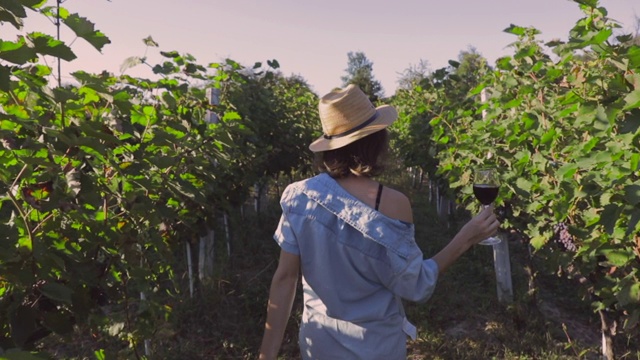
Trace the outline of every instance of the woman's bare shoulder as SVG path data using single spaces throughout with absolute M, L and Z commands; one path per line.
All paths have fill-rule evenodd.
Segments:
M 411 203 L 408 197 L 402 192 L 392 188 L 384 187 L 380 205 L 380 210 L 384 215 L 406 222 L 413 223 L 413 219 Z

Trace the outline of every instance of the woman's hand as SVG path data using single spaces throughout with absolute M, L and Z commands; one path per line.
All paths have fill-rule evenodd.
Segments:
M 486 238 L 495 234 L 500 225 L 493 211 L 493 206 L 488 206 L 464 225 L 460 231 L 456 235 L 449 244 L 432 258 L 438 264 L 439 270 L 442 273 L 465 252 L 472 246 Z
M 259 353 L 259 360 L 275 360 L 278 354 L 290 314 L 296 291 L 300 269 L 300 260 L 298 255 L 291 254 L 281 250 L 279 263 L 272 280 L 268 304 L 266 325 Z
M 478 214 L 467 223 L 463 227 L 458 234 L 466 239 L 470 245 L 474 245 L 487 238 L 496 234 L 500 224 L 494 213 L 494 207 L 491 205 L 486 207 Z

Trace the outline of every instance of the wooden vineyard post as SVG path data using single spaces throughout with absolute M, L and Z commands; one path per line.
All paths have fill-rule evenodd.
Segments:
M 508 240 L 502 235 L 500 243 L 493 245 L 494 268 L 496 277 L 497 297 L 499 302 L 504 303 L 509 303 L 513 301 L 513 291 L 509 251 Z M 488 94 L 485 87 L 481 92 L 481 102 L 486 102 Z M 486 108 L 481 113 L 484 120 L 486 117 Z M 491 158 L 491 154 L 488 154 L 487 158 Z
M 188 272 L 189 288 L 190 298 L 193 298 L 194 292 L 194 286 L 193 269 L 192 256 L 191 245 L 190 241 L 186 241 L 188 242 L 185 242 L 186 246 L 186 252 L 187 262 Z
M 198 262 L 199 280 L 203 283 L 207 283 L 212 279 L 214 267 L 214 229 L 209 229 L 207 234 L 199 238 L 199 251 Z M 208 88 L 206 93 L 208 101 L 212 105 L 219 105 L 219 93 L 218 89 Z M 208 110 L 207 109 L 205 121 L 208 123 L 218 123 L 219 119 L 218 115 L 212 111 Z M 229 248 L 229 243 L 226 244 Z
M 210 282 L 213 278 L 214 264 L 214 230 L 210 229 L 205 236 L 201 236 L 199 240 L 198 263 L 198 269 L 199 279 L 201 283 L 206 284 Z
M 510 261 L 508 242 L 503 236 L 495 235 L 500 237 L 502 241 L 499 243 L 493 245 L 494 267 L 496 276 L 497 296 L 499 303 L 511 303 L 513 300 L 513 291 Z

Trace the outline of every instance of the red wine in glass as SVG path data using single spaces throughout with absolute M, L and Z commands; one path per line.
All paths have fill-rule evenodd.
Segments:
M 495 169 L 491 168 L 481 168 L 476 170 L 474 176 L 473 193 L 480 203 L 485 207 L 489 206 L 497 197 L 499 189 L 499 183 L 497 174 Z M 487 245 L 493 245 L 498 243 L 502 240 L 496 237 L 490 237 L 483 240 L 478 244 Z
M 479 200 L 482 205 L 487 206 L 491 204 L 496 198 L 498 194 L 499 187 L 497 185 L 485 184 L 473 184 L 473 190 L 475 197 Z

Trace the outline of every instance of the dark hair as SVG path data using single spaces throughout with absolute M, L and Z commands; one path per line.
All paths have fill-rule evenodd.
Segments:
M 316 153 L 315 160 L 315 166 L 319 171 L 326 172 L 333 178 L 344 178 L 351 174 L 359 176 L 372 177 L 380 174 L 384 169 L 383 161 L 388 150 L 389 138 L 387 129 L 383 129 L 355 141 L 341 148 Z

